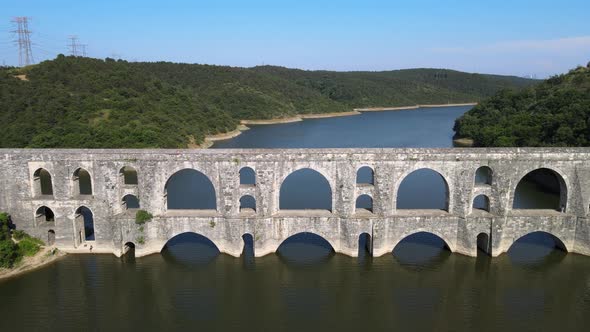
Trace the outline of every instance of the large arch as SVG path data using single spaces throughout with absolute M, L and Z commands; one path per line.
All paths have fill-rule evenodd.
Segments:
M 408 173 L 399 184 L 395 193 L 396 205 L 396 209 L 431 209 L 449 211 L 450 207 L 450 192 L 449 185 L 445 177 L 439 172 L 431 168 L 419 168 Z
M 83 168 L 79 168 L 74 171 L 72 178 L 74 192 L 74 196 L 81 195 L 92 195 L 93 192 L 92 187 L 92 178 L 89 172 Z
M 96 237 L 95 234 L 95 228 L 93 212 L 89 208 L 85 206 L 80 206 L 75 212 L 74 216 L 75 228 L 78 243 L 83 243 L 87 241 L 94 241 Z
M 539 234 L 540 235 L 544 235 L 553 240 L 555 245 L 555 248 L 561 250 L 565 252 L 569 252 L 570 250 L 569 249 L 561 238 L 554 234 L 554 233 L 546 231 L 539 230 L 537 231 L 533 231 L 518 235 L 515 240 L 511 243 L 510 247 L 505 251 L 508 252 L 513 248 L 514 244 L 526 237 L 533 235 Z
M 33 187 L 34 195 L 36 196 L 49 195 L 53 195 L 53 191 L 52 178 L 50 172 L 43 168 L 38 168 L 33 174 Z
M 436 236 L 438 238 L 444 242 L 444 247 L 451 252 L 454 252 L 455 250 L 453 242 L 451 242 L 442 234 L 436 231 L 432 230 L 416 229 L 418 230 L 409 231 L 405 233 L 398 237 L 396 241 L 395 240 L 391 247 L 390 245 L 392 253 L 397 246 L 405 240 L 413 236 L 420 234 L 424 234 L 424 233 Z
M 182 237 L 192 237 L 201 241 L 205 244 L 212 246 L 215 249 L 219 252 L 221 252 L 216 244 L 208 237 L 202 234 L 190 231 L 185 231 L 187 232 L 182 232 L 174 233 L 164 244 L 160 250 L 161 253 L 169 245 L 174 243 L 174 241 L 179 239 Z
M 519 181 L 511 192 L 512 209 L 548 209 L 565 212 L 568 205 L 568 188 L 565 177 L 559 172 L 553 169 L 543 167 L 530 170 L 520 177 Z
M 284 210 L 327 210 L 332 211 L 332 189 L 330 184 L 326 177 L 319 172 L 309 168 L 302 168 L 291 173 L 281 182 L 279 197 L 279 209 Z
M 166 202 L 166 209 L 188 209 L 211 210 L 216 210 L 217 205 L 215 188 L 209 177 L 199 171 L 192 169 L 183 169 L 176 172 L 169 177 L 164 187 Z

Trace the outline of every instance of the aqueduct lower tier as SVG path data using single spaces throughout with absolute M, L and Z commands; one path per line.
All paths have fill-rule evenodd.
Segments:
M 9 212 L 16 227 L 49 241 L 65 251 L 85 250 L 89 243 L 99 252 L 122 253 L 127 243 L 135 244 L 137 256 L 159 252 L 168 240 L 181 233 L 194 232 L 210 238 L 222 252 L 236 256 L 242 253 L 244 234 L 252 235 L 256 257 L 274 252 L 285 239 L 297 233 L 310 232 L 324 237 L 337 252 L 357 256 L 360 234 L 370 234 L 372 253 L 377 256 L 390 252 L 404 237 L 417 232 L 426 231 L 440 236 L 452 251 L 472 256 L 477 255 L 478 235 L 484 233 L 489 241 L 486 249 L 493 257 L 503 253 L 521 236 L 537 231 L 547 232 L 559 238 L 568 251 L 590 255 L 590 222 L 588 218 L 590 198 L 590 148 L 498 148 L 490 149 L 458 148 L 454 149 L 317 149 L 269 150 L 127 150 L 2 149 L 0 210 Z M 311 169 L 322 175 L 330 187 L 332 204 L 330 210 L 280 210 L 280 185 L 292 173 L 301 169 Z M 424 167 L 438 172 L 447 183 L 447 210 L 402 210 L 396 208 L 398 187 L 408 174 Z M 172 174 L 185 169 L 198 171 L 208 179 L 214 191 L 213 208 L 202 210 L 168 209 L 166 185 Z M 530 210 L 512 209 L 516 186 L 525 175 L 537 169 L 548 169 L 555 173 L 560 185 L 560 206 L 554 210 Z M 135 210 L 138 206 L 154 215 L 153 219 L 142 226 L 135 223 Z M 472 209 L 474 197 L 486 195 L 487 211 Z M 370 210 L 356 208 L 354 204 L 361 195 L 373 202 Z M 368 168 L 372 171 L 369 182 L 357 183 L 357 171 Z M 482 182 L 475 181 L 476 171 L 485 165 L 489 178 Z M 246 181 L 239 178 L 242 173 L 251 173 L 252 179 Z M 241 209 L 240 202 L 249 201 L 250 207 Z M 94 226 L 91 232 L 85 224 L 89 222 Z

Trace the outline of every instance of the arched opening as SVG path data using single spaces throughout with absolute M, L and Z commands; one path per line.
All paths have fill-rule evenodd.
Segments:
M 414 171 L 405 177 L 399 186 L 397 193 L 397 209 L 432 209 L 448 211 L 449 191 L 447 182 L 442 175 L 434 170 L 423 168 Z
M 82 206 L 77 209 L 75 213 L 75 219 L 76 229 L 78 233 L 80 243 L 87 241 L 95 241 L 95 233 L 93 215 L 92 211 L 86 207 Z
M 92 195 L 92 183 L 90 174 L 86 170 L 82 168 L 78 168 L 73 174 L 74 188 L 74 195 Z
M 555 171 L 545 168 L 541 168 L 530 172 L 521 179 L 517 185 L 514 194 L 513 205 L 513 209 L 548 209 L 565 212 L 567 207 L 567 189 L 564 179 Z
M 477 245 L 478 253 L 479 256 L 480 252 L 489 256 L 491 256 L 491 243 L 489 235 L 486 233 L 479 233 L 477 237 L 476 241 Z
M 278 256 L 287 263 L 298 265 L 308 265 L 323 262 L 333 256 L 334 250 L 330 243 L 325 239 L 317 234 L 307 232 L 303 232 L 291 236 L 282 242 L 277 251 Z
M 491 185 L 492 183 L 492 169 L 487 166 L 481 166 L 476 170 L 474 182 L 477 186 L 477 184 L 482 185 Z
M 490 204 L 489 199 L 486 195 L 482 194 L 480 194 L 474 198 L 472 208 L 474 210 L 480 210 L 489 212 L 490 210 Z
M 368 184 L 373 185 L 374 183 L 374 172 L 372 168 L 368 166 L 362 166 L 364 167 L 359 168 L 357 172 L 356 181 L 357 184 Z
M 127 256 L 134 257 L 135 257 L 135 249 L 136 247 L 134 243 L 132 242 L 126 242 L 123 249 L 123 254 Z
M 208 177 L 202 173 L 193 169 L 183 169 L 173 174 L 168 180 L 165 186 L 165 192 L 167 203 L 167 209 L 195 209 L 216 210 L 216 195 L 214 186 Z
M 252 168 L 248 167 L 242 167 L 239 172 L 240 184 L 243 185 L 255 185 L 256 183 L 256 176 L 255 172 Z
M 46 169 L 40 168 L 34 172 L 34 177 L 33 175 L 34 183 L 34 191 L 36 196 L 45 195 L 53 195 L 52 179 L 51 175 Z
M 517 239 L 510 247 L 507 252 L 512 262 L 527 265 L 535 265 L 541 263 L 549 263 L 558 261 L 562 259 L 568 251 L 564 243 L 559 238 L 552 234 L 541 231 L 536 231 L 527 234 Z
M 356 212 L 359 213 L 367 212 L 372 213 L 373 211 L 373 201 L 371 197 L 371 196 L 365 194 L 358 196 L 358 197 L 356 201 L 355 208 Z
M 49 208 L 45 206 L 40 206 L 36 211 L 35 216 L 36 220 L 36 224 L 39 225 L 47 223 L 55 224 L 55 217 L 53 211 Z
M 254 239 L 252 235 L 252 234 L 247 233 L 242 235 L 242 238 L 244 245 L 242 253 L 243 261 L 246 267 L 250 267 L 253 266 L 254 262 L 255 255 L 254 248 Z
M 366 233 L 363 233 L 359 235 L 358 246 L 358 254 L 359 260 L 365 259 L 368 257 L 372 256 L 373 249 L 372 247 L 372 243 L 370 234 Z
M 138 177 L 136 169 L 132 167 L 128 166 L 125 166 L 120 169 L 119 174 L 120 178 L 122 179 L 122 183 L 125 185 L 137 185 L 138 183 Z
M 432 266 L 433 262 L 441 262 L 448 258 L 451 252 L 447 243 L 440 236 L 427 232 L 419 232 L 409 235 L 404 238 L 393 248 L 392 252 L 397 261 L 404 265 L 420 268 Z
M 55 243 L 55 237 L 56 239 L 55 231 L 51 229 L 49 231 L 48 229 L 47 240 L 47 245 L 50 246 L 54 245 Z
M 245 195 L 240 198 L 240 212 L 243 213 L 252 213 L 256 212 L 256 203 L 255 198 L 249 195 Z
M 315 209 L 332 211 L 332 191 L 328 180 L 320 173 L 311 169 L 305 168 L 296 171 L 287 176 L 281 185 L 280 190 L 279 209 L 298 210 Z
M 196 233 L 186 232 L 177 235 L 167 241 L 161 252 L 165 259 L 186 266 L 201 266 L 211 262 L 218 256 L 220 252 L 216 245 L 211 240 L 204 236 Z
M 140 207 L 139 199 L 134 195 L 128 194 L 123 197 L 122 202 L 124 209 L 139 209 Z

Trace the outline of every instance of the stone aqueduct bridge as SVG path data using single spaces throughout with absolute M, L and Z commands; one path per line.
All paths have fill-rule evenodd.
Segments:
M 588 218 L 590 197 L 590 148 L 540 148 L 470 149 L 380 149 L 206 150 L 134 150 L 2 149 L 0 209 L 9 212 L 16 227 L 44 239 L 54 233 L 56 246 L 64 250 L 88 252 L 89 243 L 99 252 L 123 253 L 128 242 L 134 243 L 138 256 L 159 252 L 170 238 L 185 232 L 198 233 L 212 240 L 222 252 L 238 257 L 243 249 L 245 233 L 252 235 L 256 257 L 272 253 L 288 237 L 303 232 L 315 233 L 326 239 L 337 252 L 356 257 L 360 234 L 369 233 L 372 252 L 376 256 L 390 252 L 404 237 L 420 231 L 430 232 L 442 238 L 451 251 L 471 256 L 477 255 L 477 235 L 488 234 L 487 250 L 493 257 L 506 252 L 516 239 L 535 231 L 548 232 L 561 240 L 567 251 L 590 255 L 590 222 Z M 332 189 L 332 210 L 279 210 L 280 185 L 288 175 L 301 168 L 310 168 L 322 174 Z M 427 167 L 441 174 L 448 187 L 448 210 L 396 210 L 396 193 L 402 181 L 411 171 Z M 166 182 L 176 172 L 185 169 L 195 169 L 206 175 L 215 189 L 217 209 L 213 210 L 167 210 Z M 516 184 L 528 173 L 541 167 L 552 170 L 560 177 L 562 210 L 518 210 L 512 208 Z M 141 208 L 153 214 L 155 218 L 141 227 L 135 223 L 134 211 L 126 210 L 121 198 L 130 194 L 139 198 Z M 80 207 L 88 207 L 94 218 L 95 240 L 86 244 Z M 356 184 L 357 169 L 368 165 L 374 172 L 373 184 Z M 486 165 L 492 172 L 491 184 L 474 184 L 476 169 Z M 255 170 L 256 185 L 240 185 L 239 172 L 244 166 Z M 373 198 L 373 212 L 355 209 L 355 200 L 362 193 Z M 86 170 L 91 180 L 92 194 L 82 194 L 78 188 L 81 169 Z M 241 212 L 239 202 L 242 195 L 250 195 L 256 199 L 256 211 Z M 489 197 L 489 212 L 472 209 L 473 198 L 481 194 Z M 137 173 L 137 184 L 126 184 L 120 170 L 125 167 L 133 167 Z M 51 177 L 52 193 L 43 192 L 40 173 L 44 169 Z M 54 214 L 50 218 L 43 213 L 44 206 Z

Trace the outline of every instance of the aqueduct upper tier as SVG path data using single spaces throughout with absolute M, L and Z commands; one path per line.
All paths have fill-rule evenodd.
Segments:
M 476 255 L 478 245 L 494 256 L 504 253 L 516 239 L 535 231 L 547 232 L 559 238 L 568 251 L 590 255 L 590 224 L 588 218 L 590 199 L 590 148 L 492 148 L 412 149 L 323 149 L 147 150 L 118 149 L 108 150 L 69 149 L 2 149 L 0 210 L 9 212 L 15 225 L 66 250 L 79 250 L 89 243 L 99 252 L 121 253 L 127 243 L 134 243 L 138 255 L 159 252 L 169 239 L 184 232 L 194 232 L 210 238 L 222 252 L 238 256 L 243 250 L 243 235 L 250 234 L 254 240 L 255 255 L 259 256 L 274 252 L 285 238 L 303 232 L 312 232 L 325 238 L 337 252 L 356 256 L 359 235 L 369 233 L 373 255 L 389 253 L 397 243 L 410 234 L 423 231 L 439 235 L 453 251 L 472 256 Z M 423 168 L 439 173 L 445 185 L 446 201 L 442 209 L 398 209 L 398 191 L 407 175 Z M 553 209 L 513 209 L 515 193 L 522 178 L 539 170 L 546 170 L 555 177 L 559 192 L 559 202 Z M 282 187 L 291 175 L 304 168 L 325 184 L 329 208 L 299 207 L 286 209 L 281 203 Z M 203 207 L 187 209 L 169 202 L 169 188 L 184 185 L 173 179 L 179 171 L 202 176 L 203 189 L 213 194 L 199 201 Z M 143 226 L 135 224 L 135 212 L 139 208 L 155 216 Z

